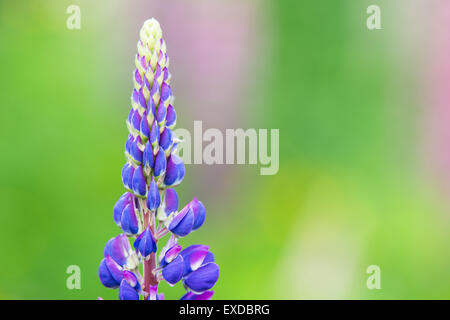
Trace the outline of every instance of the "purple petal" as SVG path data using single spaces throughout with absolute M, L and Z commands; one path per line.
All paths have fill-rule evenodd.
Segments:
M 178 236 L 183 237 L 190 233 L 192 229 L 194 220 L 193 212 L 190 206 L 188 205 L 180 211 L 173 219 L 170 223 L 168 229 L 173 233 Z
M 157 177 L 161 176 L 165 173 L 167 164 L 167 162 L 164 151 L 162 148 L 160 148 L 157 153 L 155 159 L 154 172 L 154 176 Z
M 185 172 L 185 168 L 184 164 L 181 159 L 177 156 L 173 154 L 171 154 L 168 158 L 167 162 L 167 166 L 166 173 L 164 180 L 164 184 L 167 186 L 174 186 L 179 184 L 183 180 Z
M 173 285 L 177 283 L 182 277 L 184 269 L 184 262 L 182 257 L 181 256 L 177 256 L 174 260 L 165 266 L 162 271 L 163 278 L 170 284 Z
M 121 219 L 121 226 L 123 231 L 128 234 L 137 234 L 139 230 L 139 225 L 137 217 L 135 213 L 135 212 L 133 204 L 128 204 L 124 209 Z
M 147 206 L 150 211 L 153 211 L 157 209 L 160 205 L 160 196 L 158 187 L 153 177 L 149 187 L 149 188 L 147 200 Z
M 166 126 L 170 128 L 172 128 L 176 123 L 176 112 L 173 106 L 169 104 L 168 108 L 167 106 L 166 119 Z
M 136 289 L 134 289 L 124 278 L 121 282 L 119 289 L 119 299 L 122 300 L 139 300 L 139 295 Z
M 193 210 L 194 214 L 194 221 L 193 230 L 196 230 L 202 226 L 205 220 L 206 216 L 206 210 L 204 206 L 200 200 L 199 202 L 195 196 L 194 198 L 190 204 Z
M 145 197 L 147 193 L 146 179 L 145 178 L 143 171 L 142 166 L 139 166 L 139 167 L 135 169 L 132 180 L 132 187 L 134 194 L 141 197 Z
M 193 291 L 199 293 L 203 292 L 210 289 L 214 286 L 218 279 L 219 275 L 219 268 L 217 264 L 213 262 L 201 266 L 198 270 L 189 273 L 184 279 L 184 284 Z

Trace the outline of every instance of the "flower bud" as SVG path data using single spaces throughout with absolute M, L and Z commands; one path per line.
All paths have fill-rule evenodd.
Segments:
M 136 239 L 134 243 L 134 246 L 137 251 L 145 258 L 149 257 L 151 253 L 156 252 L 157 250 L 156 242 L 151 231 L 149 227 L 147 227 Z
M 192 229 L 193 231 L 199 229 L 203 224 L 205 220 L 206 216 L 206 210 L 202 202 L 198 201 L 196 197 L 194 197 L 194 198 L 190 203 L 192 209 L 194 214 L 194 224 Z
M 160 140 L 159 144 L 161 148 L 165 151 L 169 150 L 172 146 L 173 142 L 173 134 L 171 130 L 167 127 L 166 126 L 163 132 L 162 132 L 160 136 Z
M 167 106 L 166 119 L 166 126 L 172 129 L 175 127 L 176 123 L 176 112 L 174 108 L 170 103 L 168 107 Z
M 191 290 L 196 293 L 201 293 L 212 288 L 218 280 L 219 274 L 219 268 L 217 264 L 213 262 L 210 262 L 200 267 L 196 270 L 190 273 L 184 277 L 184 285 Z
M 153 99 L 149 99 L 147 105 L 147 111 L 146 109 L 147 119 L 148 123 L 153 123 L 155 119 L 156 115 L 156 110 L 155 105 L 153 101 Z
M 155 211 L 160 205 L 160 196 L 158 187 L 153 177 L 149 187 L 147 199 L 147 208 L 151 211 Z
M 136 136 L 138 135 L 140 131 L 140 127 L 141 117 L 139 113 L 138 109 L 135 109 L 131 121 L 131 129 L 134 136 Z
M 131 194 L 128 192 L 127 192 L 123 194 L 116 203 L 113 209 L 113 218 L 116 224 L 120 227 L 120 221 L 122 214 L 123 211 L 126 205 L 130 203 L 131 199 Z
M 161 176 L 166 172 L 167 162 L 164 151 L 162 148 L 160 148 L 157 153 L 155 157 L 154 172 L 154 176 L 157 177 Z
M 129 134 L 125 144 L 125 155 L 127 158 L 131 156 L 131 149 L 134 139 L 133 135 L 131 134 Z
M 147 119 L 147 112 L 145 111 L 141 119 L 140 128 L 140 136 L 141 140 L 145 143 L 149 138 L 150 134 L 150 130 Z
M 164 129 L 166 114 L 167 112 L 167 108 L 162 101 L 161 101 L 156 112 L 156 119 L 160 127 L 163 127 L 159 129 L 161 133 L 161 129 Z
M 149 140 L 153 147 L 154 148 L 159 144 L 160 134 L 158 124 L 156 120 L 153 123 L 151 128 Z
M 184 164 L 180 158 L 174 154 L 173 153 L 168 157 L 167 161 L 167 165 L 166 172 L 164 179 L 164 185 L 169 187 L 170 186 L 175 186 L 179 184 L 183 180 L 185 172 L 185 168 Z
M 131 154 L 130 154 L 133 161 L 138 165 L 142 163 L 143 152 L 141 149 L 142 142 L 140 136 L 137 136 L 133 141 L 131 145 Z
M 154 165 L 154 159 L 153 150 L 151 145 L 149 141 L 146 142 L 148 143 L 146 143 L 143 155 L 143 161 L 144 169 L 147 175 L 150 175 L 150 171 L 153 169 Z
M 122 181 L 124 185 L 125 188 L 129 191 L 133 190 L 132 189 L 132 180 L 135 168 L 131 165 L 132 164 L 126 163 L 123 168 L 122 171 Z
M 132 185 L 133 193 L 137 196 L 141 197 L 145 197 L 147 193 L 147 189 L 146 180 L 143 171 L 142 166 L 138 166 L 134 171 L 133 177 L 132 180 Z
M 123 231 L 127 234 L 133 235 L 138 233 L 139 231 L 139 223 L 135 212 L 134 205 L 131 203 L 124 208 L 121 219 L 121 226 Z
M 178 236 L 183 237 L 190 233 L 192 230 L 194 219 L 192 208 L 188 205 L 178 213 L 174 214 L 174 216 L 171 220 L 168 226 L 169 231 Z

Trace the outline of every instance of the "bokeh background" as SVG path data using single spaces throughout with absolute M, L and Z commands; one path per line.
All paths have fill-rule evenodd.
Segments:
M 200 230 L 183 240 L 183 244 L 209 243 L 222 270 L 216 289 L 215 299 L 450 299 L 450 85 L 450 2 L 445 0 L 347 1 L 320 0 L 228 0 L 112 1 L 64 0 L 60 1 L 0 1 L 0 219 L 0 299 L 74 299 L 117 298 L 117 291 L 102 288 L 96 272 L 107 240 L 119 232 L 112 220 L 112 207 L 123 191 L 120 177 L 124 145 L 138 30 L 148 17 L 160 20 L 169 51 L 179 127 L 191 129 L 193 120 L 203 120 L 203 128 L 275 128 L 280 130 L 280 171 L 274 176 L 259 176 L 259 165 L 188 165 L 186 178 L 178 190 L 184 204 L 195 195 L 207 205 L 207 222 Z M 382 30 L 369 31 L 366 26 L 366 8 L 373 3 L 381 7 Z M 73 264 L 81 267 L 81 290 L 66 289 L 66 268 Z M 81 30 L 66 29 L 67 7 L 73 3 L 81 7 Z M 367 266 L 378 265 L 381 269 L 381 290 L 367 290 Z M 167 298 L 178 299 L 184 291 L 179 284 L 172 289 L 162 286 Z

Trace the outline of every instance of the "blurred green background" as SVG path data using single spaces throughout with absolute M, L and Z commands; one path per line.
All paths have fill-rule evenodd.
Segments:
M 204 120 L 204 127 L 235 128 L 278 128 L 280 132 L 280 170 L 275 176 L 261 176 L 257 165 L 188 165 L 186 178 L 178 189 L 183 204 L 196 195 L 207 207 L 207 221 L 199 231 L 182 240 L 182 244 L 209 243 L 222 270 L 214 299 L 436 299 L 450 298 L 450 228 L 448 194 L 440 175 L 430 174 L 423 121 L 429 109 L 425 101 L 428 57 L 420 31 L 429 27 L 430 17 L 420 15 L 424 1 L 294 1 L 147 1 L 0 1 L 0 147 L 1 258 L 0 299 L 74 299 L 117 298 L 117 292 L 103 288 L 96 274 L 106 241 L 119 232 L 112 219 L 112 207 L 124 190 L 119 176 L 124 161 L 123 152 L 138 30 L 146 18 L 155 17 L 160 21 L 168 47 L 179 121 L 177 127 L 192 128 L 192 120 Z M 382 29 L 370 31 L 366 26 L 366 7 L 374 2 L 382 8 Z M 73 3 L 81 7 L 81 30 L 66 29 L 67 7 Z M 66 289 L 67 266 L 78 265 L 81 269 L 81 290 Z M 366 268 L 372 264 L 381 267 L 381 290 L 368 290 Z M 167 299 L 178 299 L 184 290 L 178 285 L 171 289 L 162 286 Z

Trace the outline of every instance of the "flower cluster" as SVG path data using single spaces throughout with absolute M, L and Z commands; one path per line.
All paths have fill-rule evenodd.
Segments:
M 158 285 L 163 279 L 172 286 L 181 281 L 187 292 L 181 299 L 194 300 L 210 298 L 214 292 L 210 290 L 219 278 L 219 267 L 214 261 L 214 256 L 206 245 L 192 245 L 184 249 L 178 244 L 178 239 L 201 227 L 205 220 L 206 212 L 204 205 L 195 198 L 179 211 L 178 196 L 173 188 L 183 180 L 185 172 L 184 162 L 174 153 L 180 141 L 172 131 L 176 123 L 176 113 L 173 106 L 174 98 L 170 84 L 169 60 L 159 23 L 154 19 L 149 19 L 143 25 L 137 47 L 136 68 L 133 75 L 134 87 L 131 98 L 131 109 L 126 122 L 129 132 L 125 145 L 126 162 L 122 170 L 122 179 L 126 192 L 120 197 L 113 209 L 113 219 L 123 232 L 107 242 L 99 269 L 100 282 L 107 288 L 119 288 L 119 299 L 124 300 L 137 299 L 156 300 L 163 299 L 164 295 L 158 292 Z M 157 257 L 158 242 L 169 233 L 169 238 Z M 133 247 L 129 242 L 133 239 Z

